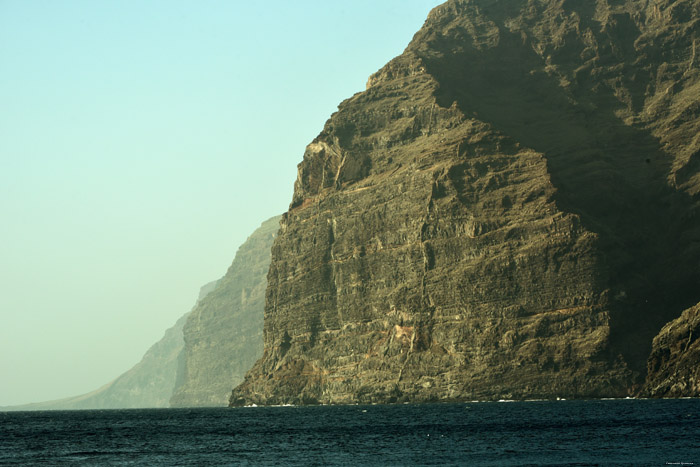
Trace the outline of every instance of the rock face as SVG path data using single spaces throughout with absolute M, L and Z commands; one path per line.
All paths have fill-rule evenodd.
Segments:
M 647 381 L 642 394 L 648 397 L 700 397 L 700 332 L 700 303 L 685 311 L 678 319 L 667 324 L 653 341 L 653 349 L 648 362 L 648 370 Z
M 405 52 L 370 78 L 366 90 L 343 102 L 304 154 L 290 207 L 273 247 L 265 303 L 264 354 L 231 396 L 231 405 L 424 401 L 505 398 L 624 396 L 636 393 L 643 383 L 652 340 L 662 326 L 700 298 L 700 215 L 700 65 L 699 2 L 695 0 L 527 0 L 451 0 L 434 9 Z
M 170 401 L 172 407 L 215 406 L 226 406 L 231 388 L 243 380 L 245 373 L 262 354 L 262 326 L 267 273 L 270 261 L 270 249 L 279 227 L 280 215 L 264 222 L 238 250 L 232 264 L 215 289 L 196 306 L 188 317 L 183 330 L 185 343 L 178 372 L 176 386 Z
M 177 370 L 184 346 L 183 329 L 188 313 L 182 316 L 175 325 L 166 331 L 164 337 L 149 349 L 138 364 L 111 382 L 92 392 L 79 396 L 53 401 L 49 401 L 6 408 L 2 410 L 67 410 L 100 409 L 151 408 L 167 408 L 175 386 Z M 217 281 L 202 286 L 197 303 L 215 288 Z

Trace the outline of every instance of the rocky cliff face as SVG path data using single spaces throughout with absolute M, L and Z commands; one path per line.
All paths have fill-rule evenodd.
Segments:
M 183 330 L 185 343 L 179 366 L 176 386 L 170 401 L 172 407 L 213 406 L 226 406 L 231 387 L 241 382 L 245 373 L 262 354 L 262 327 L 266 278 L 270 260 L 270 250 L 279 226 L 280 215 L 263 223 L 238 250 L 232 264 L 226 274 L 218 283 L 217 287 L 195 307 L 189 316 Z
M 653 349 L 648 362 L 648 370 L 647 381 L 642 394 L 648 397 L 700 397 L 700 332 L 700 303 L 683 312 L 679 318 L 667 324 L 653 341 Z
M 663 325 L 700 298 L 700 215 L 700 60 L 697 56 L 700 4 L 697 0 L 526 0 L 451 0 L 433 11 L 404 53 L 369 79 L 367 89 L 342 103 L 304 154 L 290 207 L 273 247 L 266 295 L 263 355 L 232 395 L 231 404 L 336 403 L 452 400 L 502 398 L 623 396 L 637 392 L 643 382 L 652 339 Z

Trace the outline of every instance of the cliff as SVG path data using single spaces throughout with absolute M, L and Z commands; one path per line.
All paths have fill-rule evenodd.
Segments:
M 696 56 L 700 3 L 696 0 L 528 0 L 451 0 L 433 10 L 404 53 L 371 77 L 366 90 L 344 101 L 303 155 L 291 203 L 273 245 L 264 312 L 263 355 L 231 395 L 230 404 L 351 403 L 515 398 L 624 396 L 637 393 L 643 384 L 652 340 L 664 325 L 700 299 L 700 215 L 700 61 Z
M 214 406 L 226 406 L 231 387 L 241 382 L 245 373 L 262 354 L 262 326 L 267 273 L 270 261 L 270 250 L 279 226 L 280 215 L 266 221 L 240 246 L 230 267 L 215 289 L 197 304 L 188 317 L 183 329 L 184 347 L 177 374 L 177 382 L 170 401 L 171 407 Z
M 700 339 L 700 303 L 682 313 L 680 317 L 664 326 L 658 336 L 654 338 L 652 352 L 648 362 L 648 372 L 647 379 L 642 395 L 649 397 L 700 397 Z
M 164 336 L 148 350 L 138 364 L 109 383 L 90 393 L 64 399 L 3 408 L 3 410 L 68 410 L 101 409 L 152 408 L 168 407 L 175 383 L 176 375 L 181 353 L 184 347 L 183 329 L 188 313 L 182 316 L 172 327 L 165 331 Z M 201 288 L 197 303 L 215 288 L 217 281 L 205 285 Z

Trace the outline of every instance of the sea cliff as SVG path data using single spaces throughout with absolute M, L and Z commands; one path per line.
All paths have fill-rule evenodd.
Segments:
M 224 277 L 219 280 L 216 288 L 196 305 L 189 315 L 183 328 L 184 346 L 170 403 L 172 407 L 215 406 L 226 406 L 231 388 L 242 381 L 245 373 L 262 354 L 262 327 L 266 278 L 270 260 L 270 250 L 278 229 L 280 216 L 276 216 L 262 223 L 239 248 L 232 263 Z
M 658 336 L 654 338 L 652 352 L 648 362 L 648 371 L 647 380 L 642 395 L 648 397 L 700 397 L 700 332 L 700 303 L 682 313 L 680 317 L 664 326 Z
M 344 101 L 303 155 L 290 206 L 273 246 L 264 307 L 263 354 L 230 397 L 231 405 L 402 402 L 551 397 L 620 397 L 637 394 L 644 387 L 652 341 L 662 327 L 700 299 L 700 215 L 700 60 L 696 56 L 700 2 L 688 0 L 599 0 L 583 2 L 568 0 L 451 0 L 433 10 L 404 53 L 369 78 L 366 90 Z

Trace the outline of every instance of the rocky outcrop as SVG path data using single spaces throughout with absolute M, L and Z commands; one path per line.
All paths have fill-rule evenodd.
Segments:
M 683 312 L 679 318 L 667 324 L 654 339 L 652 352 L 648 362 L 648 372 L 647 379 L 642 395 L 649 397 L 700 397 L 700 332 L 700 303 Z
M 36 403 L 6 408 L 2 410 L 68 410 L 101 409 L 152 408 L 167 408 L 175 386 L 177 370 L 184 345 L 183 336 L 183 328 L 189 312 L 178 320 L 175 325 L 167 330 L 162 338 L 147 351 L 139 363 L 116 379 L 96 390 L 86 394 L 59 400 Z M 201 287 L 197 303 L 215 288 L 217 280 Z
M 700 298 L 700 215 L 700 59 L 696 58 L 700 4 L 694 0 L 598 0 L 586 2 L 567 0 L 451 0 L 433 11 L 404 53 L 369 79 L 367 90 L 344 101 L 303 155 L 289 210 L 274 244 L 266 294 L 263 355 L 232 394 L 231 404 L 335 403 L 421 401 L 508 398 L 622 396 L 636 393 L 643 384 L 651 342 L 662 326 Z
M 267 273 L 270 261 L 270 250 L 278 229 L 280 215 L 264 222 L 246 241 L 238 250 L 232 264 L 215 289 L 195 307 L 189 316 L 183 330 L 185 343 L 179 367 L 176 386 L 170 401 L 172 407 L 215 406 L 226 406 L 231 387 L 241 382 L 245 373 L 262 354 L 262 326 Z

